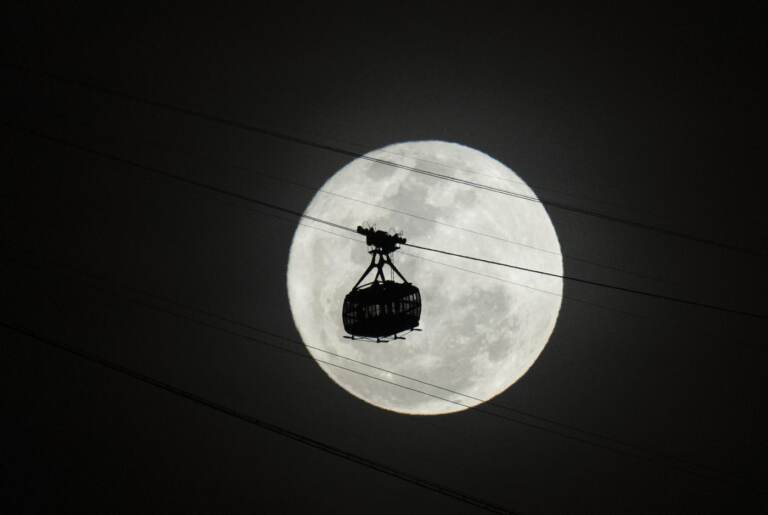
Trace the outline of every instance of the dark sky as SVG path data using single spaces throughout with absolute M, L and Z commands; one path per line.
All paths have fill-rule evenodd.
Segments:
M 163 312 L 180 308 L 136 292 L 141 290 L 223 315 L 288 338 L 299 339 L 288 306 L 284 274 L 295 221 L 265 216 L 266 210 L 28 134 L 24 128 L 301 211 L 312 197 L 312 191 L 265 179 L 260 172 L 316 187 L 351 159 L 53 79 L 53 74 L 362 152 L 397 142 L 424 138 L 456 141 L 485 152 L 515 170 L 543 198 L 686 234 L 685 238 L 549 207 L 564 253 L 566 274 L 766 315 L 767 214 L 760 180 L 764 170 L 763 30 L 754 12 L 656 10 L 593 13 L 580 9 L 544 11 L 509 7 L 504 11 L 467 3 L 455 8 L 360 4 L 353 10 L 301 4 L 283 11 L 251 4 L 246 8 L 92 8 L 4 6 L 0 19 L 2 76 L 2 321 L 87 351 L 285 428 L 521 513 L 667 513 L 764 512 L 768 507 L 763 478 L 765 460 L 766 320 L 569 283 L 565 295 L 629 311 L 629 316 L 565 299 L 555 333 L 533 368 L 495 401 L 533 416 L 505 414 L 542 430 L 472 410 L 439 417 L 410 417 L 376 409 L 339 389 L 313 361 Z M 3 415 L 0 463 L 0 511 L 8 513 L 267 512 L 355 513 L 473 513 L 470 506 L 310 448 L 3 329 L 0 366 Z M 284 341 L 182 310 L 186 316 L 308 354 Z M 654 279 L 593 267 L 579 259 L 601 263 Z

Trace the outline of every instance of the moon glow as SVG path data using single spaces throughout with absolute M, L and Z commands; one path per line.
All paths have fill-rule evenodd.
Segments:
M 488 400 L 506 390 L 526 373 L 545 347 L 555 326 L 561 305 L 562 279 L 403 247 L 391 256 L 404 277 L 422 290 L 421 332 L 406 334 L 406 339 L 381 343 L 345 339 L 341 316 L 342 300 L 371 261 L 363 237 L 303 218 L 292 239 L 287 271 L 289 301 L 295 324 L 308 350 L 326 374 L 347 392 L 377 407 L 408 414 L 432 415 L 459 411 Z M 420 141 L 395 144 L 370 152 L 367 156 L 501 189 L 534 199 L 502 194 L 360 158 L 353 160 L 328 179 L 303 213 L 351 228 L 367 223 L 381 230 L 402 231 L 407 242 L 562 275 L 563 268 L 559 242 L 550 218 L 532 190 L 515 172 L 486 154 L 462 145 L 438 141 Z

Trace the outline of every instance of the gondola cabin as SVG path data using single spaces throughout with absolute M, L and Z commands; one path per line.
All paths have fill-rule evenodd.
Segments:
M 378 342 L 404 338 L 398 334 L 417 330 L 421 312 L 421 296 L 418 288 L 406 280 L 392 262 L 389 254 L 400 248 L 397 244 L 403 244 L 407 241 L 398 235 L 391 235 L 385 232 L 358 226 L 357 232 L 366 236 L 366 242 L 373 249 L 368 252 L 372 255 L 370 264 L 353 288 L 345 297 L 342 312 L 343 326 L 351 339 L 374 339 Z M 403 281 L 386 280 L 384 273 L 385 265 Z M 375 269 L 375 274 L 372 282 L 363 283 L 366 277 Z

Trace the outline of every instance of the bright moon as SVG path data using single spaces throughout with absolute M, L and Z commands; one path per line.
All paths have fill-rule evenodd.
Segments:
M 421 331 L 407 334 L 406 339 L 381 343 L 345 339 L 341 313 L 343 300 L 371 260 L 363 237 L 303 218 L 291 244 L 287 274 L 289 299 L 294 321 L 307 349 L 327 375 L 347 392 L 375 406 L 402 413 L 426 415 L 449 413 L 472 407 L 503 392 L 524 375 L 544 349 L 555 326 L 561 304 L 562 279 L 404 247 L 392 254 L 393 261 L 408 281 L 419 287 L 422 297 Z M 517 174 L 488 155 L 462 145 L 438 141 L 419 141 L 395 144 L 370 152 L 367 156 L 509 191 L 535 200 L 502 194 L 360 158 L 350 162 L 329 179 L 305 209 L 305 214 L 352 228 L 368 223 L 387 231 L 400 230 L 410 243 L 562 275 L 562 260 L 558 238 L 547 212 L 531 190 Z

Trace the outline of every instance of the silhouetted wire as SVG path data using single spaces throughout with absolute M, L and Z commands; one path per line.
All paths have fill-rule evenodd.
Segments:
M 437 162 L 421 157 L 420 161 L 437 165 L 444 168 L 464 173 L 493 178 L 493 179 L 536 188 L 538 190 L 555 192 L 559 194 L 577 199 L 582 199 L 601 204 L 608 205 L 631 211 L 640 214 L 648 214 L 639 210 L 637 206 L 627 206 L 626 204 L 612 201 L 566 190 L 547 186 L 541 183 L 516 180 L 512 178 L 495 176 L 477 171 L 464 168 L 449 167 L 442 163 Z M 352 142 L 334 137 L 327 134 L 321 134 L 316 131 L 310 131 L 316 135 L 314 136 L 323 137 L 328 140 L 363 148 L 370 148 L 370 145 L 364 144 L 357 142 Z M 11 64 L 4 67 L 41 75 L 54 75 L 49 73 L 43 73 L 37 72 L 31 69 Z M 317 116 L 324 116 L 325 114 L 305 104 L 302 108 L 313 110 Z M 404 154 L 390 151 L 383 149 L 379 151 L 403 158 Z M 603 187 L 607 186 L 603 183 L 593 183 L 591 184 Z M 585 182 L 581 178 L 579 182 Z M 612 187 L 610 184 L 606 187 Z
M 629 316 L 629 317 L 646 319 L 647 317 L 644 315 L 620 309 L 613 306 L 609 306 L 559 293 L 546 290 L 522 283 L 492 275 L 434 260 L 412 253 L 401 251 L 400 253 L 414 259 L 433 263 L 445 267 L 497 281 L 514 285 L 518 287 L 561 298 L 569 301 L 583 304 L 600 309 L 614 312 Z M 287 218 L 278 214 L 266 212 L 256 208 L 251 208 L 257 214 L 274 218 L 314 230 L 320 231 L 331 235 L 353 241 L 363 245 L 366 241 L 330 231 L 317 226 L 311 225 Z
M 511 514 L 511 510 L 501 506 L 411 474 L 310 437 L 227 406 L 137 371 L 128 367 L 37 333 L 25 327 L 4 321 L 0 321 L 0 326 L 72 355 L 152 386 L 260 428 L 305 445 L 417 486 L 492 513 Z
M 514 179 L 514 178 L 488 174 L 465 168 L 460 168 L 452 166 L 420 156 L 418 159 L 421 162 L 428 163 L 447 170 L 475 175 L 530 188 L 534 187 L 538 190 L 551 191 L 566 196 L 574 198 L 588 200 L 592 202 L 609 205 L 626 209 L 626 206 L 620 203 L 597 198 L 581 194 L 577 194 L 564 190 L 545 186 L 539 183 L 530 182 Z M 334 141 L 359 147 L 370 148 L 370 146 L 359 143 L 351 142 L 323 134 L 321 135 L 316 133 L 316 135 Z M 376 150 L 379 152 L 403 158 L 410 157 L 406 154 L 392 151 L 385 148 Z
M 307 190 L 331 196 L 366 205 L 423 221 L 440 225 L 525 248 L 579 262 L 643 279 L 647 279 L 663 283 L 669 284 L 669 280 L 645 274 L 571 255 L 527 244 L 506 238 L 490 234 L 426 217 L 398 209 L 385 206 L 327 190 L 282 177 L 266 173 L 248 166 L 231 163 L 224 163 L 227 167 L 248 172 L 275 182 L 286 184 Z M 181 154 L 188 154 L 193 151 L 196 156 L 204 156 L 210 159 L 219 159 L 214 156 L 197 150 L 192 151 L 167 142 L 162 142 L 140 135 L 134 137 L 134 138 L 167 151 L 170 146 L 171 151 Z M 73 117 L 54 113 L 56 117 L 65 119 L 69 122 L 73 122 Z M 74 121 L 82 126 L 94 127 L 80 119 Z
M 33 135 L 61 145 L 74 148 L 80 151 L 96 155 L 103 158 L 113 160 L 148 171 L 162 174 L 166 176 L 195 186 L 213 190 L 218 193 L 251 203 L 295 216 L 299 219 L 305 219 L 357 234 L 353 229 L 292 210 L 266 202 L 192 180 L 188 180 L 182 177 L 109 154 L 72 143 L 62 139 L 56 138 L 24 128 L 22 132 L 28 132 Z M 431 262 L 472 274 L 511 284 L 528 289 L 555 296 L 579 303 L 637 318 L 644 316 L 614 307 L 545 290 L 525 284 L 440 262 L 413 254 L 405 253 L 413 258 Z M 314 229 L 319 228 L 291 220 L 291 222 Z M 274 216 L 273 215 L 258 211 L 259 215 Z M 364 240 L 349 238 L 348 239 L 362 243 Z M 336 236 L 342 236 L 329 231 L 323 231 Z M 277 217 L 277 218 L 288 221 L 288 219 Z
M 212 191 L 244 201 L 293 215 L 300 218 L 304 218 L 356 234 L 356 230 L 335 223 L 310 216 L 295 210 L 290 209 L 249 196 L 208 184 L 173 173 L 129 159 L 89 147 L 61 138 L 56 137 L 31 129 L 6 123 L 1 123 L 5 126 L 60 145 L 116 162 L 172 179 L 176 181 Z
M 679 458 L 600 434 L 532 414 L 488 400 L 487 404 L 533 419 L 589 436 L 594 439 L 577 436 L 547 427 L 507 416 L 476 405 L 472 405 L 350 368 L 247 335 L 203 320 L 127 296 L 122 290 L 129 290 L 136 294 L 154 299 L 167 304 L 172 304 L 184 310 L 197 312 L 207 317 L 274 337 L 298 346 L 310 348 L 361 365 L 449 393 L 481 402 L 487 402 L 482 399 L 456 391 L 329 351 L 320 347 L 310 345 L 211 311 L 177 301 L 171 298 L 131 286 L 108 286 L 104 278 L 59 264 L 53 264 L 58 268 L 67 268 L 70 275 L 77 275 L 80 279 L 90 277 L 89 288 L 128 300 L 140 306 L 236 337 L 310 361 L 315 361 L 351 373 L 465 408 L 509 422 L 605 450 L 617 455 L 627 456 L 653 463 L 660 463 L 701 478 L 713 480 L 728 480 L 736 477 L 707 466 Z M 2 256 L 0 260 L 45 272 L 44 267 Z M 611 442 L 614 446 L 593 439 Z M 94 279 L 101 284 L 93 284 Z
M 637 319 L 653 322 L 648 316 L 593 302 L 563 294 L 552 292 L 521 283 L 446 263 L 403 251 L 399 253 L 415 259 L 432 263 L 464 272 L 493 280 L 511 284 L 519 287 L 562 298 L 572 302 L 588 305 L 599 309 L 611 311 Z M 356 238 L 333 232 L 317 226 L 311 225 L 293 220 L 276 213 L 263 211 L 259 208 L 252 207 L 246 213 L 250 214 L 250 211 L 261 216 L 265 216 L 277 219 L 288 223 L 295 224 L 341 238 L 356 242 L 361 244 L 365 242 Z M 737 340 L 731 343 L 763 351 L 767 350 L 765 346 L 746 343 Z
M 304 218 L 356 234 L 356 230 L 294 210 L 192 179 L 104 151 L 99 150 L 64 139 L 56 137 L 31 129 L 6 122 L 2 124 L 17 131 L 89 154 L 97 156 L 187 184 L 213 191 L 217 193 L 293 215 L 300 218 Z M 697 301 L 631 288 L 565 275 L 554 274 L 548 272 L 448 251 L 418 245 L 411 243 L 402 244 L 417 249 L 527 272 L 594 286 L 678 303 L 703 308 L 760 319 L 768 319 L 768 315 L 729 308 Z
M 633 447 L 636 449 L 641 450 L 642 448 L 602 435 L 557 422 L 544 418 L 522 412 L 513 408 L 489 402 L 489 404 L 518 413 L 531 418 L 536 418 L 554 425 L 559 425 L 566 428 L 586 434 L 588 434 L 622 445 L 629 447 Z M 439 389 L 475 400 L 483 402 L 483 400 L 460 392 L 456 392 L 446 388 L 435 385 L 390 371 L 378 367 L 354 360 L 354 359 L 332 353 L 323 349 L 317 348 L 315 349 L 323 352 L 327 352 L 340 358 L 345 359 L 393 374 L 413 381 L 422 383 L 433 387 Z M 524 287 L 529 288 L 549 294 L 556 295 L 555 293 L 549 292 L 511 281 L 509 281 L 496 277 L 457 267 L 411 254 L 409 254 L 410 256 L 418 259 L 422 259 L 442 265 L 447 266 L 493 279 L 509 282 Z M 234 321 L 230 320 L 230 323 L 238 324 L 244 327 L 247 327 L 253 330 L 262 332 L 266 334 L 270 334 L 278 338 L 290 341 L 289 339 L 252 326 Z M 323 230 L 322 228 L 311 226 L 304 224 L 299 224 L 306 227 L 326 232 L 335 236 L 342 237 L 355 241 L 359 241 L 358 240 L 328 231 Z M 337 225 L 333 225 L 336 227 L 345 230 L 350 230 L 349 228 Z M 322 223 L 327 223 L 326 221 L 308 217 L 313 220 Z M 295 216 L 299 216 L 295 212 L 288 210 L 287 212 Z M 701 468 L 707 468 L 706 466 L 695 464 L 691 464 Z M 208 312 L 208 316 L 216 317 L 217 315 Z M 274 215 L 261 212 L 259 213 L 271 216 L 276 216 Z M 586 302 L 579 299 L 570 299 L 581 302 Z M 440 399 L 451 403 L 452 401 L 441 398 Z M 667 459 L 682 461 L 675 458 L 669 458 Z M 279 218 L 286 221 L 290 221 L 290 220 L 280 217 Z M 226 321 L 226 317 L 219 317 L 219 318 Z M 587 302 L 587 303 L 602 307 L 602 306 Z M 707 469 L 716 473 L 713 469 Z M 153 295 L 148 293 L 145 292 L 146 295 Z M 204 313 L 204 310 L 197 310 Z M 198 309 L 188 307 L 188 309 Z M 329 365 L 336 366 L 334 363 Z
M 544 271 L 519 266 L 492 260 L 488 260 L 481 258 L 408 243 L 401 244 L 403 245 L 418 249 L 485 263 L 547 276 L 560 278 L 564 280 L 581 283 L 603 288 L 607 288 L 629 293 L 670 301 L 693 306 L 704 308 L 761 319 L 768 319 L 768 315 L 733 309 L 697 301 L 629 288 L 581 278 L 571 276 L 555 274 Z
M 587 200 L 598 203 L 614 206 L 633 211 L 638 211 L 637 206 L 630 206 L 629 208 L 624 204 L 573 192 L 546 186 L 540 183 L 528 182 L 505 177 L 498 177 L 473 170 L 463 168 L 449 167 L 444 164 L 420 157 L 420 161 L 434 164 L 442 167 L 460 172 L 476 175 L 489 177 L 502 181 L 534 187 L 538 190 L 552 191 L 570 197 Z M 316 136 L 320 137 L 333 141 L 362 148 L 369 149 L 371 145 L 337 138 L 324 133 L 320 133 L 311 129 L 304 128 L 303 130 L 311 132 Z M 303 103 L 301 109 L 311 111 L 317 116 L 321 117 L 326 116 L 326 113 L 322 112 L 310 105 Z M 405 155 L 380 148 L 381 152 L 402 157 Z M 603 187 L 614 187 L 616 186 L 593 182 L 592 185 Z M 335 120 L 336 125 L 345 125 L 350 129 L 352 125 Z M 142 48 L 150 48 L 143 45 L 144 41 L 132 41 L 144 47 Z M 579 178 L 581 183 L 586 182 L 583 178 Z
M 156 107 L 277 139 L 294 143 L 351 157 L 358 158 L 408 171 L 497 193 L 507 195 L 524 200 L 540 203 L 546 206 L 627 225 L 729 250 L 757 256 L 764 256 L 768 253 L 649 224 L 559 202 L 539 199 L 535 197 L 485 185 L 373 157 L 366 154 L 318 142 L 202 111 L 148 98 L 103 86 L 86 80 L 70 78 L 54 73 L 16 64 L 0 62 L 0 67 L 45 77 L 53 80 L 113 96 L 119 97 L 150 106 Z

